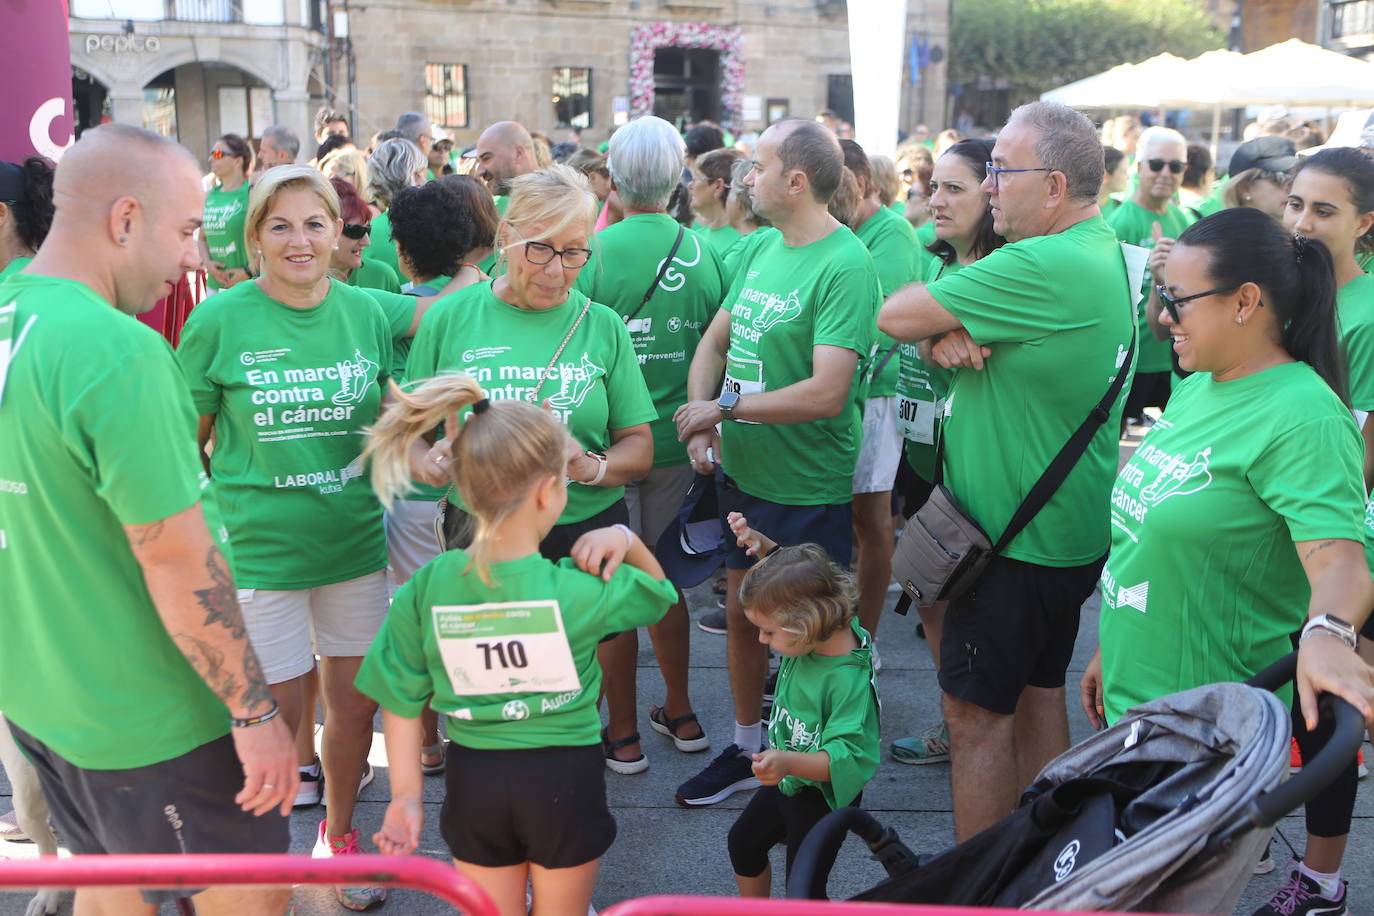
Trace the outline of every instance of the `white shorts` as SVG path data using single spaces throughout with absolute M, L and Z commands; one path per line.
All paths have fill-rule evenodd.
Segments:
M 437 501 L 419 500 L 396 500 L 384 516 L 388 555 L 388 580 L 390 595 L 408 581 L 418 569 L 439 555 L 440 551 L 435 534 L 435 521 L 439 505 Z
M 307 589 L 280 591 L 261 589 L 239 589 L 238 597 L 250 639 L 269 684 L 281 683 L 306 674 L 313 668 L 316 654 L 327 657 L 360 657 L 365 655 L 385 618 L 389 606 L 385 569 L 339 583 Z
M 630 517 L 629 525 L 651 549 L 671 520 L 680 512 L 682 504 L 695 476 L 690 464 L 654 468 L 647 475 L 626 485 L 625 498 Z
M 902 452 L 902 441 L 896 426 L 896 396 L 870 398 L 866 400 L 862 428 L 862 441 L 854 473 L 852 490 L 854 494 L 878 493 L 890 491 L 894 484 Z

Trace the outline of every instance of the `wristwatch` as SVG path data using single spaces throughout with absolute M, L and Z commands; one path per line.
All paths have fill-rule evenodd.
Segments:
M 1341 618 L 1328 614 L 1323 614 L 1308 621 L 1301 631 L 1300 642 L 1315 632 L 1321 632 L 1335 636 L 1353 650 L 1356 648 L 1357 634 L 1353 625 Z
M 741 395 L 736 391 L 725 391 L 718 398 L 718 406 L 723 420 L 734 421 L 734 410 L 737 405 Z
M 588 449 L 583 452 L 584 456 L 597 462 L 597 469 L 593 477 L 588 481 L 578 481 L 588 486 L 595 486 L 600 484 L 606 473 L 608 465 L 608 457 L 603 453 Z

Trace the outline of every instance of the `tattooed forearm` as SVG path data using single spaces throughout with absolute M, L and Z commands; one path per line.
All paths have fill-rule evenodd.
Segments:
M 205 613 L 205 626 L 219 622 L 229 630 L 234 639 L 243 639 L 246 635 L 246 629 L 233 580 L 226 566 L 222 553 L 212 543 L 205 562 L 206 571 L 212 584 L 206 588 L 192 591 Z
M 1315 554 L 1324 549 L 1334 546 L 1337 542 L 1336 540 L 1327 540 L 1319 543 L 1308 549 L 1303 558 L 1304 561 L 1311 559 Z
M 143 547 L 158 538 L 163 532 L 165 528 L 165 520 L 159 520 L 149 524 L 135 527 L 128 529 L 132 547 L 136 549 Z
M 236 704 L 241 688 L 238 679 L 225 668 L 225 655 L 219 648 L 204 639 L 188 634 L 174 634 L 172 639 L 209 688 L 227 705 Z
M 246 684 L 242 697 L 243 706 L 251 714 L 267 709 L 274 701 L 255 651 L 250 643 L 244 647 L 243 670 Z

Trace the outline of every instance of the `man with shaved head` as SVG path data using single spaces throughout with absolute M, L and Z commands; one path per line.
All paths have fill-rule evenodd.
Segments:
M 475 174 L 486 183 L 491 191 L 498 199 L 498 209 L 504 212 L 503 199 L 508 193 L 508 185 L 512 178 L 538 170 L 533 139 L 527 129 L 515 121 L 502 121 L 489 126 L 480 136 L 476 146 L 469 156 L 477 160 Z
M 776 226 L 750 234 L 731 287 L 694 353 L 687 381 L 689 401 L 674 413 L 678 432 L 698 473 L 712 473 L 715 460 L 722 463 L 728 484 L 719 495 L 720 512 L 740 511 L 754 528 L 782 544 L 819 543 L 840 566 L 849 566 L 852 546 L 852 481 L 859 449 L 861 418 L 854 386 L 871 351 L 881 294 L 878 276 L 864 244 L 828 213 L 827 205 L 844 176 L 844 157 L 835 135 L 814 121 L 788 120 L 772 126 L 759 138 L 752 169 L 745 179 L 755 211 Z M 683 805 L 712 805 L 736 791 L 759 786 L 749 759 L 762 745 L 761 715 L 768 655 L 739 601 L 739 586 L 755 560 L 741 548 L 726 556 L 728 665 L 735 710 L 735 741 L 703 772 L 678 788 L 677 799 Z
M 0 577 L 7 595 L 0 630 L 7 657 L 0 669 L 0 702 L 15 738 L 36 766 L 59 835 L 76 854 L 285 852 L 288 844 L 287 820 L 298 784 L 294 750 L 249 641 L 223 551 L 223 529 L 212 501 L 202 499 L 207 482 L 195 448 L 196 414 L 167 341 L 131 316 L 147 310 L 200 261 L 195 238 L 203 206 L 198 164 L 186 150 L 148 131 L 112 123 L 87 132 L 63 157 L 54 179 L 56 214 L 48 237 L 29 266 L 0 285 Z M 129 889 L 79 890 L 78 914 L 152 914 L 160 902 L 193 895 L 199 913 L 277 916 L 287 909 L 288 891 L 213 888 L 139 892 Z

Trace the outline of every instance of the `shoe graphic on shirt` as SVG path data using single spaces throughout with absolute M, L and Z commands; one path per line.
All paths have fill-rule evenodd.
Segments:
M 795 288 L 785 300 L 781 300 L 775 295 L 771 295 L 763 310 L 754 320 L 752 324 L 755 329 L 764 333 L 776 324 L 790 321 L 798 316 L 803 310 L 798 296 L 799 290 Z
M 366 396 L 367 389 L 379 369 L 378 364 L 365 357 L 359 349 L 355 349 L 355 359 L 342 361 L 337 364 L 341 388 L 332 397 L 333 403 L 340 406 L 360 403 Z
M 1211 483 L 1212 477 L 1208 468 L 1211 447 L 1200 451 L 1192 462 L 1185 464 L 1182 459 L 1175 459 L 1166 464 L 1152 483 L 1141 492 L 1141 500 L 1152 507 L 1171 497 L 1199 492 Z
M 560 369 L 560 377 L 561 383 L 559 391 L 549 398 L 550 406 L 561 409 L 572 409 L 581 405 L 597 378 L 605 375 L 605 369 L 592 362 L 588 354 L 584 352 L 581 362 L 569 369 L 565 363 Z

